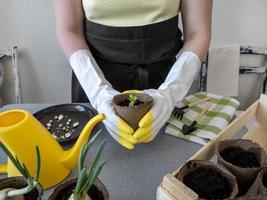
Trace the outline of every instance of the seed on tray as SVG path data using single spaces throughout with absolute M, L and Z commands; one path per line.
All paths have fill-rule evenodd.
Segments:
M 60 129 L 63 125 L 61 124 L 59 124 Z
M 56 139 L 57 139 L 57 136 L 55 135 L 51 135 Z
M 64 118 L 63 114 L 60 114 L 58 117 L 58 121 L 60 121 Z
M 49 123 L 52 123 L 53 121 L 54 120 L 49 120 Z
M 79 122 L 75 122 L 74 124 L 73 122 L 73 126 L 74 128 L 78 126 L 79 126 Z
M 67 138 L 71 137 L 71 134 L 69 132 L 65 134 L 66 139 Z
M 50 130 L 50 127 L 47 127 L 47 130 Z
M 47 123 L 47 126 L 50 127 L 51 127 L 52 124 L 51 123 Z
M 73 120 L 69 119 L 68 118 L 68 122 L 71 122 Z
M 55 116 L 54 119 L 58 119 L 58 116 Z

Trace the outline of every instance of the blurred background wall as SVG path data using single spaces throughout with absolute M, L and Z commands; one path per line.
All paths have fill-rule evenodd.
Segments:
M 70 102 L 71 71 L 68 62 L 59 46 L 56 37 L 52 0 L 29 0 L 25 1 L 11 0 L 0 0 L 0 49 L 6 49 L 10 48 L 14 45 L 18 45 L 19 55 L 18 63 L 21 72 L 23 101 L 26 103 L 49 103 Z M 213 35 L 211 47 L 219 45 L 231 44 L 250 45 L 260 47 L 267 47 L 267 0 L 214 0 L 213 13 Z M 0 89 L 0 93 L 3 99 L 4 104 L 15 102 L 14 101 L 12 78 L 10 71 L 10 61 L 6 59 L 1 64 L 5 72 L 5 85 Z

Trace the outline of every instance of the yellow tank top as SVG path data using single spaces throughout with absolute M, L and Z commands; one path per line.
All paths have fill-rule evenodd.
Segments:
M 171 18 L 175 16 L 179 13 L 180 0 L 82 0 L 84 9 L 85 15 L 88 20 L 96 23 L 105 25 L 110 26 L 139 26 L 151 24 L 163 21 Z

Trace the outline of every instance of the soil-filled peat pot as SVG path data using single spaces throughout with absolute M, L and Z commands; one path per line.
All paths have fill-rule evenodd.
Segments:
M 27 185 L 26 179 L 23 177 L 12 177 L 8 178 L 2 179 L 0 181 L 0 190 L 2 190 L 6 188 L 11 188 L 20 189 L 26 187 Z M 41 200 L 42 192 L 43 192 L 42 189 L 41 185 L 38 184 L 37 187 L 30 192 L 24 195 L 23 194 L 24 200 Z M 15 198 L 9 199 L 12 200 L 16 200 L 16 196 Z
M 237 180 L 239 191 L 238 196 L 245 195 L 248 190 L 254 182 L 256 178 L 259 171 L 263 165 L 265 161 L 266 156 L 264 150 L 259 145 L 255 143 L 250 140 L 240 139 L 232 139 L 228 140 L 221 141 L 218 145 L 217 150 L 218 163 L 222 164 L 226 168 L 235 175 Z
M 206 200 L 217 199 L 224 200 L 233 199 L 237 195 L 238 191 L 238 187 L 236 182 L 236 178 L 227 170 L 222 166 L 218 164 L 207 161 L 193 160 L 184 164 L 177 175 L 177 179 L 182 182 L 188 187 L 198 194 L 200 200 Z
M 234 200 L 267 200 L 267 194 L 258 194 L 256 195 L 248 195 L 240 197 Z
M 75 188 L 77 182 L 77 178 L 73 178 L 61 184 L 57 187 L 55 189 L 49 198 L 49 200 L 68 200 L 72 193 L 74 188 Z M 97 178 L 94 184 L 90 189 L 88 192 L 88 196 L 90 196 L 92 200 L 107 200 L 109 199 L 109 195 L 107 190 L 104 184 L 98 179 Z
M 259 189 L 258 191 L 261 195 L 262 193 L 266 194 L 266 200 L 267 198 L 267 166 L 263 167 L 259 173 L 258 172 L 258 176 L 257 178 Z
M 139 129 L 138 128 L 138 124 L 139 122 L 146 113 L 152 108 L 153 102 L 153 98 L 147 94 L 141 93 L 122 93 L 124 94 L 120 94 L 113 97 L 113 103 L 115 106 L 115 110 L 117 114 L 135 130 Z M 137 97 L 137 101 L 135 105 L 131 106 L 129 106 L 130 100 L 129 102 L 129 98 L 130 94 Z

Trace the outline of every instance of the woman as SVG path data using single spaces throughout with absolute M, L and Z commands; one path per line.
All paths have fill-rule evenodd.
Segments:
M 127 0 L 54 0 L 58 39 L 66 55 L 79 82 L 92 105 L 100 113 L 105 113 L 107 118 L 104 123 L 111 136 L 126 148 L 133 149 L 135 144 L 151 141 L 166 122 L 176 103 L 185 96 L 194 78 L 199 70 L 201 62 L 206 56 L 210 42 L 211 32 L 211 22 L 212 0 L 155 0 L 151 1 Z M 112 96 L 129 89 L 137 89 L 152 96 L 154 100 L 153 108 L 139 121 L 139 128 L 135 131 L 125 122 L 116 115 L 112 103 Z M 184 42 L 181 38 L 182 34 L 178 27 L 178 15 L 180 11 L 182 15 Z

